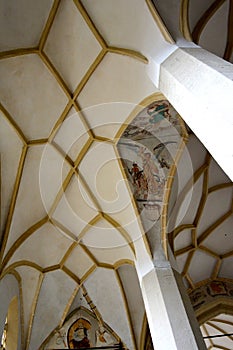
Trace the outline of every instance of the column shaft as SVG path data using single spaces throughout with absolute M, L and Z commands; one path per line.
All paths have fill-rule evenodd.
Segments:
M 182 296 L 178 287 L 174 273 L 170 265 L 168 263 L 166 267 L 155 267 L 142 278 L 141 283 L 141 287 L 151 334 L 155 350 L 182 350 L 186 349 L 191 350 L 197 350 L 206 349 L 193 309 L 190 307 L 188 311 L 189 315 L 187 313 Z M 187 298 L 185 302 L 187 306 Z

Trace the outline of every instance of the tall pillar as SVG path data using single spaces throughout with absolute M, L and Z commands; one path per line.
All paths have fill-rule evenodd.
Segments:
M 233 65 L 201 48 L 197 47 L 179 48 L 168 57 L 160 66 L 160 74 L 158 88 L 163 93 L 201 141 L 219 164 L 228 176 L 233 180 L 233 98 Z
M 187 294 L 180 274 L 175 270 L 176 266 L 176 262 L 171 259 L 171 263 L 166 259 L 161 242 L 161 236 L 158 221 L 147 233 L 147 238 L 149 238 L 150 246 L 153 256 L 149 264 L 148 259 L 148 255 L 143 249 L 143 243 L 138 240 L 135 244 L 137 260 L 136 266 L 147 316 L 148 322 L 153 343 L 155 350 L 204 350 L 206 347 L 196 318 L 190 301 Z M 147 259 L 143 257 L 147 254 Z
M 198 324 L 191 307 L 187 311 L 187 300 L 184 302 L 182 295 L 179 290 L 173 270 L 168 262 L 159 266 L 155 266 L 152 270 L 142 277 L 141 282 L 141 288 L 151 335 L 155 350 L 182 350 L 186 349 L 191 350 L 199 350 L 206 349 Z

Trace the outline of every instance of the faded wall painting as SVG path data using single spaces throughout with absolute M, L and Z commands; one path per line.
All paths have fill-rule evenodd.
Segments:
M 227 300 L 232 300 L 233 296 L 233 283 L 226 281 L 217 280 L 213 280 L 205 285 L 199 287 L 189 293 L 189 296 L 192 304 L 195 311 L 197 310 L 204 305 L 205 305 L 214 301 L 218 298 L 223 297 Z
M 147 219 L 154 221 L 160 217 L 165 186 L 170 169 L 174 161 L 182 139 L 182 135 L 184 128 L 181 119 L 175 110 L 167 100 L 160 100 L 152 103 L 140 112 L 133 121 L 125 130 L 118 144 L 118 148 L 132 191 L 140 212 L 144 211 L 146 215 Z
M 84 348 L 90 348 L 92 345 L 90 341 L 88 332 L 91 327 L 91 323 L 86 319 L 84 318 L 78 318 L 70 327 L 68 331 L 67 338 L 68 345 L 70 349 L 75 349 L 75 348 L 79 349 Z
M 110 327 L 106 324 L 98 320 L 93 313 L 81 306 L 80 308 L 71 314 L 65 322 L 61 328 L 57 329 L 51 334 L 43 348 L 44 349 L 81 349 L 95 347 L 112 346 L 120 343 L 120 339 Z

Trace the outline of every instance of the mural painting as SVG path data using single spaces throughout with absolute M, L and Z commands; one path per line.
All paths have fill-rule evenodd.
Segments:
M 106 346 L 108 345 L 112 345 L 116 344 L 116 339 L 105 329 L 103 325 L 100 325 L 99 329 L 96 330 L 96 342 L 95 346 L 98 347 Z
M 219 295 L 227 295 L 226 283 L 219 281 L 212 281 L 207 288 L 208 293 L 212 296 Z
M 95 315 L 91 312 L 83 307 L 81 307 L 74 312 L 73 312 L 61 328 L 55 330 L 51 335 L 46 343 L 43 347 L 43 349 L 81 349 L 95 347 L 111 346 L 120 343 L 120 338 L 116 336 L 115 332 L 113 332 L 109 326 L 97 319 Z
M 177 113 L 167 100 L 161 100 L 151 103 L 148 107 L 143 109 L 136 117 L 131 124 L 127 127 L 118 143 L 118 148 L 126 174 L 128 175 L 129 182 L 140 212 L 145 211 L 147 219 L 154 221 L 158 219 L 161 213 L 165 185 L 171 166 L 174 162 L 175 158 L 182 136 L 181 121 Z
M 68 331 L 67 339 L 68 341 L 68 345 L 70 349 L 75 349 L 75 348 L 79 349 L 84 348 L 90 348 L 92 345 L 89 339 L 88 331 L 91 327 L 91 325 L 89 321 L 83 318 L 79 318 L 72 324 Z
M 200 307 L 213 301 L 217 298 L 220 297 L 224 297 L 227 299 L 232 299 L 233 295 L 233 283 L 217 280 L 213 280 L 207 284 L 196 289 L 189 293 L 189 296 L 192 304 L 195 310 L 199 309 Z

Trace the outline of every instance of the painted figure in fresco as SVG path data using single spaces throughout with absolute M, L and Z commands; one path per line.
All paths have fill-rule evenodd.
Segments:
M 100 329 L 96 331 L 96 347 L 100 347 L 109 345 L 113 345 L 115 342 L 114 338 L 105 330 L 104 326 L 101 325 L 99 328 Z
M 139 151 L 139 155 L 141 156 L 143 163 L 143 172 L 145 176 L 147 181 L 148 191 L 148 197 L 150 197 L 150 195 L 154 195 L 157 193 L 158 185 L 159 180 L 160 182 L 159 172 L 157 166 L 156 166 L 154 161 L 151 156 L 151 152 L 142 147 Z
M 132 176 L 133 182 L 135 184 L 137 184 L 138 178 L 139 178 L 140 170 L 137 164 L 138 163 L 133 163 L 133 165 L 130 171 L 130 168 L 129 171 Z
M 88 337 L 88 329 L 84 324 L 82 321 L 79 321 L 77 325 L 77 328 L 74 329 L 73 337 L 70 342 L 71 348 L 75 349 L 90 348 L 91 345 L 89 340 Z
M 140 177 L 139 181 L 140 179 L 140 187 L 138 195 L 139 198 L 137 199 L 141 199 L 146 200 L 148 196 L 148 185 L 147 180 L 145 175 L 142 170 L 139 176 Z
M 139 194 L 140 190 L 140 189 L 142 186 L 143 174 L 143 170 L 140 170 L 138 165 L 134 161 L 132 168 L 127 170 L 129 171 L 129 172 L 132 177 L 133 183 L 135 189 L 135 193 L 136 195 Z
M 166 118 L 169 120 L 170 115 L 169 110 L 169 104 L 163 101 L 162 103 L 160 102 L 155 103 L 147 108 L 147 113 L 150 117 L 149 121 L 154 124 L 159 123 L 165 119 Z

